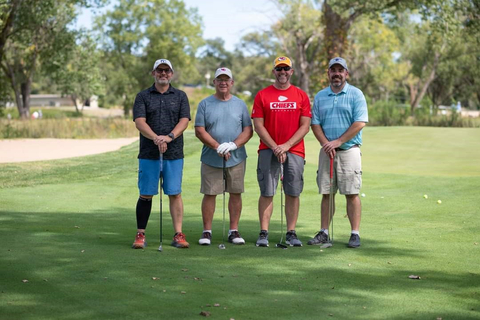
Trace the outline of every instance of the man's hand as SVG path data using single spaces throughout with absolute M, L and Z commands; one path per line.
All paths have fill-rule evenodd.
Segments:
M 159 152 L 164 153 L 166 152 L 168 148 L 167 144 L 168 143 L 162 142 L 157 145 L 159 150 Z
M 342 144 L 342 142 L 337 139 L 336 140 L 330 141 L 324 144 L 323 145 L 322 147 L 325 152 L 330 155 L 334 152 L 336 148 L 340 147 Z
M 236 144 L 233 142 L 226 142 L 221 144 L 220 144 L 217 149 L 217 153 L 221 155 L 224 155 L 229 152 L 237 149 L 238 148 Z

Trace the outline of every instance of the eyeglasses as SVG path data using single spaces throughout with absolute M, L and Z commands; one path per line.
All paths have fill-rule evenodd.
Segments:
M 220 83 L 224 82 L 222 83 L 228 83 L 232 80 L 230 79 L 221 79 L 218 78 L 214 79 L 216 82 Z
M 166 69 L 158 68 L 154 70 L 156 71 L 156 72 L 160 74 L 164 72 L 167 74 L 171 73 L 173 71 L 169 68 Z
M 281 72 L 282 70 L 286 71 L 290 71 L 292 68 L 288 66 L 283 66 L 285 67 L 275 67 L 274 70 L 278 72 Z

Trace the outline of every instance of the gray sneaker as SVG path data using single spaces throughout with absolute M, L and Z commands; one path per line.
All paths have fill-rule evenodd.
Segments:
M 296 234 L 295 230 L 291 230 L 287 232 L 286 237 L 286 244 L 290 245 L 291 246 L 295 246 L 299 247 L 303 246 L 302 242 L 298 239 Z
M 349 240 L 348 247 L 352 248 L 356 248 L 360 246 L 360 239 L 359 235 L 355 234 L 351 234 L 351 236 Z
M 318 245 L 323 244 L 328 242 L 328 235 L 323 231 L 319 231 L 314 237 L 307 242 L 308 245 Z
M 261 230 L 259 237 L 256 243 L 256 246 L 259 247 L 267 247 L 269 246 L 268 235 L 268 231 L 266 230 Z

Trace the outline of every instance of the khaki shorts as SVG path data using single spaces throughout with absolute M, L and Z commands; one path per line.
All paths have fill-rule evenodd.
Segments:
M 333 191 L 335 194 L 338 189 L 341 195 L 348 195 L 359 194 L 362 183 L 361 152 L 359 147 L 353 147 L 344 151 L 337 151 L 334 161 L 333 178 Z M 319 164 L 317 174 L 317 183 L 320 194 L 330 194 L 330 157 L 322 150 L 320 150 L 319 159 Z
M 201 163 L 201 186 L 200 193 L 208 195 L 215 195 L 222 194 L 224 190 L 223 181 L 223 168 L 217 168 Z M 246 160 L 234 166 L 226 168 L 226 192 L 231 193 L 244 193 L 244 181 L 246 165 Z

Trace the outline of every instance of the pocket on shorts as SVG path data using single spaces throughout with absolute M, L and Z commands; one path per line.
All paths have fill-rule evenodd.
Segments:
M 264 180 L 264 176 L 263 172 L 259 169 L 257 169 L 257 179 L 259 182 Z
M 362 184 L 362 171 L 360 170 L 354 170 L 354 185 L 356 189 L 360 189 Z

